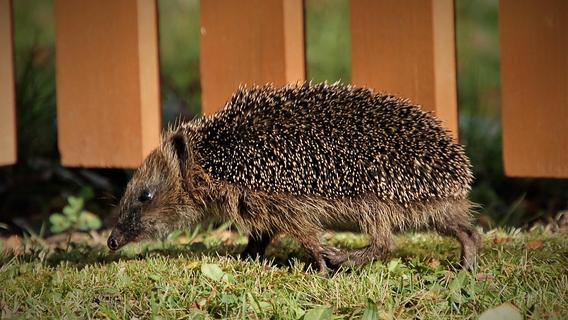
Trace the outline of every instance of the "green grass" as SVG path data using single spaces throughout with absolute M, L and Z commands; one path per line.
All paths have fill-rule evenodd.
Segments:
M 457 270 L 458 246 L 455 241 L 430 234 L 410 234 L 397 237 L 398 249 L 386 259 L 360 268 L 339 271 L 325 278 L 306 270 L 306 258 L 297 244 L 284 237 L 275 241 L 268 251 L 269 261 L 242 261 L 235 257 L 247 240 L 235 233 L 219 230 L 196 233 L 179 232 L 166 241 L 130 245 L 113 256 L 104 246 L 104 237 L 96 234 L 78 241 L 50 246 L 38 238 L 25 239 L 16 254 L 2 254 L 0 272 L 0 302 L 2 317 L 43 318 L 241 318 L 315 319 L 318 312 L 338 318 L 358 318 L 364 314 L 368 316 L 377 310 L 379 317 L 396 319 L 415 318 L 431 319 L 476 318 L 481 312 L 506 302 L 512 302 L 527 319 L 560 318 L 568 314 L 568 240 L 565 234 L 554 233 L 540 229 L 529 233 L 494 231 L 484 235 L 484 244 L 477 270 L 473 273 Z M 357 247 L 365 244 L 366 238 L 350 234 L 326 235 L 326 241 L 345 247 Z

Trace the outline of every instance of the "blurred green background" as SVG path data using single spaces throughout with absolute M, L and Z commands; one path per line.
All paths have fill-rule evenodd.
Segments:
M 0 168 L 0 220 L 8 224 L 11 230 L 35 229 L 52 213 L 62 209 L 70 195 L 93 194 L 85 204 L 86 208 L 108 219 L 124 188 L 131 171 L 118 169 L 67 168 L 59 166 L 56 135 L 53 2 L 48 0 L 16 0 L 14 4 L 14 31 L 17 91 L 19 164 L 13 166 Z M 471 199 L 480 204 L 480 224 L 485 227 L 500 226 L 529 226 L 536 222 L 546 222 L 568 207 L 568 182 L 564 180 L 540 179 L 511 179 L 503 175 L 501 151 L 499 57 L 497 0 L 456 0 L 458 79 L 460 118 L 460 138 L 473 162 L 476 180 Z M 198 115 L 200 109 L 198 0 L 158 0 L 160 38 L 161 90 L 163 125 L 179 117 L 190 119 Z M 348 6 L 348 0 L 306 0 L 306 27 L 308 80 L 350 82 L 350 64 Z

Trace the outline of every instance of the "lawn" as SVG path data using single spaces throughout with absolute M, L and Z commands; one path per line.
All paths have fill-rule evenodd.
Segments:
M 37 237 L 3 239 L 4 252 L 0 258 L 0 305 L 3 318 L 21 317 L 27 318 L 223 318 L 326 319 L 336 318 L 395 319 L 458 319 L 478 318 L 485 310 L 490 319 L 492 313 L 506 308 L 510 316 L 518 312 L 528 319 L 561 318 L 568 316 L 568 241 L 566 234 L 541 227 L 528 232 L 516 230 L 495 230 L 484 233 L 484 243 L 477 269 L 472 272 L 460 271 L 456 264 L 459 254 L 458 242 L 432 234 L 407 234 L 397 237 L 398 249 L 385 259 L 360 268 L 336 271 L 326 278 L 310 271 L 309 263 L 298 244 L 285 237 L 278 238 L 268 249 L 268 258 L 263 261 L 240 260 L 237 255 L 246 243 L 246 238 L 223 227 L 215 229 L 177 232 L 164 241 L 130 245 L 112 255 L 104 245 L 106 233 L 74 234 L 69 242 L 66 236 L 44 239 Z M 365 237 L 351 234 L 328 234 L 324 240 L 342 247 L 357 247 L 365 244 Z

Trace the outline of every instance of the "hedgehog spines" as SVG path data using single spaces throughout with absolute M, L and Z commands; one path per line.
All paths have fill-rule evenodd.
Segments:
M 472 178 L 469 162 L 461 146 L 455 143 L 436 118 L 404 99 L 349 85 L 303 83 L 276 88 L 272 85 L 239 88 L 219 113 L 171 129 L 191 136 L 189 140 L 202 161 L 201 165 L 216 179 L 229 182 L 245 189 L 296 195 L 313 195 L 331 199 L 356 197 L 369 193 L 404 205 L 412 202 L 446 198 L 466 198 Z

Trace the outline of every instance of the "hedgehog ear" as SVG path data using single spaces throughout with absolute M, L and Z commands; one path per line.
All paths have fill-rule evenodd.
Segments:
M 172 137 L 171 144 L 178 161 L 180 170 L 184 178 L 188 167 L 190 159 L 190 154 L 187 143 L 186 138 L 181 134 L 177 134 Z

